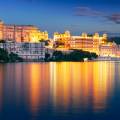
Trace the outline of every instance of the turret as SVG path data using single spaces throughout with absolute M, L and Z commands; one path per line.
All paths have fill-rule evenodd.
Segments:
M 65 31 L 66 36 L 67 35 L 70 35 L 70 31 Z
M 82 33 L 82 37 L 85 38 L 87 37 L 87 33 Z
M 102 43 L 106 43 L 108 38 L 108 35 L 107 34 L 103 34 L 102 41 Z
M 4 23 L 1 19 L 0 21 L 0 40 L 3 40 L 3 33 Z
M 94 38 L 99 38 L 99 36 L 100 38 L 99 33 L 95 33 L 94 36 Z
M 107 34 L 103 34 L 103 38 L 106 39 L 108 38 L 108 35 Z

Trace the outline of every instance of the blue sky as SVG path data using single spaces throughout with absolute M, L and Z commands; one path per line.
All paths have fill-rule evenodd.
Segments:
M 120 33 L 120 1 L 118 0 L 0 0 L 0 19 L 2 19 L 5 23 L 16 24 L 32 24 L 37 26 L 42 30 L 47 30 L 50 34 L 54 32 L 55 31 L 63 32 L 65 30 L 69 30 L 74 34 L 79 34 L 82 32 L 89 32 L 87 33 L 99 32 L 103 31 L 115 33 Z

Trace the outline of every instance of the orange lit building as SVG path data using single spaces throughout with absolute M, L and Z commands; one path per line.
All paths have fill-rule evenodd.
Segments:
M 99 45 L 101 44 L 105 44 L 107 41 L 107 36 L 105 33 L 101 38 L 98 33 L 96 33 L 92 36 L 87 35 L 87 33 L 82 33 L 82 35 L 80 36 L 72 36 L 71 42 L 70 43 L 70 47 L 73 49 L 83 49 L 81 50 L 92 52 L 99 53 Z
M 63 32 L 65 33 L 61 33 L 55 32 L 54 35 L 54 39 L 53 37 L 55 43 L 56 40 L 57 41 L 63 43 L 65 48 L 68 48 L 70 44 L 71 36 L 70 32 L 68 31 Z
M 101 36 L 97 33 L 96 33 L 92 36 L 86 34 L 88 33 L 82 33 L 82 35 L 80 36 L 72 36 L 69 31 L 66 31 L 66 32 L 62 34 L 58 33 L 59 32 L 54 33 L 54 41 L 59 41 L 65 44 L 64 46 L 65 48 L 76 49 L 81 49 L 85 51 L 94 52 L 98 54 L 99 52 L 99 45 L 107 43 L 107 34 L 103 34 L 103 36 Z
M 30 25 L 8 25 L 4 24 L 1 20 L 0 22 L 0 40 L 9 40 L 17 42 L 39 42 L 41 40 L 48 40 L 48 33 L 47 31 L 43 32 L 40 31 L 36 26 Z
M 120 57 L 120 45 L 118 45 L 117 50 L 117 56 Z
M 112 44 L 112 42 L 108 42 L 108 43 L 100 45 L 100 49 L 99 47 L 100 53 L 99 51 L 100 55 L 100 56 L 104 56 L 109 57 L 107 56 L 114 57 L 119 56 L 120 54 L 119 55 L 120 51 L 119 53 L 120 49 L 119 51 L 118 46 L 117 44 L 113 42 Z

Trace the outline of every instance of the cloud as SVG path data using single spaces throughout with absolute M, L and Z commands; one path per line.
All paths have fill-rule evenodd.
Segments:
M 92 8 L 86 7 L 76 7 L 75 10 L 75 15 L 78 16 L 100 16 L 104 13 L 102 13 L 98 11 L 90 9 Z
M 115 13 L 113 14 L 105 17 L 109 20 L 112 21 L 117 24 L 120 24 L 120 13 Z
M 108 21 L 115 22 L 113 23 L 120 24 L 120 13 L 115 13 L 111 14 L 105 13 L 95 10 L 92 9 L 88 7 L 76 7 L 74 10 L 74 14 L 77 16 L 84 16 L 95 17 L 99 17 L 104 18 Z
M 20 0 L 22 1 L 31 3 L 36 2 L 40 2 L 42 0 Z

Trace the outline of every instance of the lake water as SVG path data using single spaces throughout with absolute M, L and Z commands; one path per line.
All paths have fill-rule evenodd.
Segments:
M 55 63 L 32 63 L 0 64 L 0 120 L 116 120 L 120 119 L 120 62 L 61 62 Z

